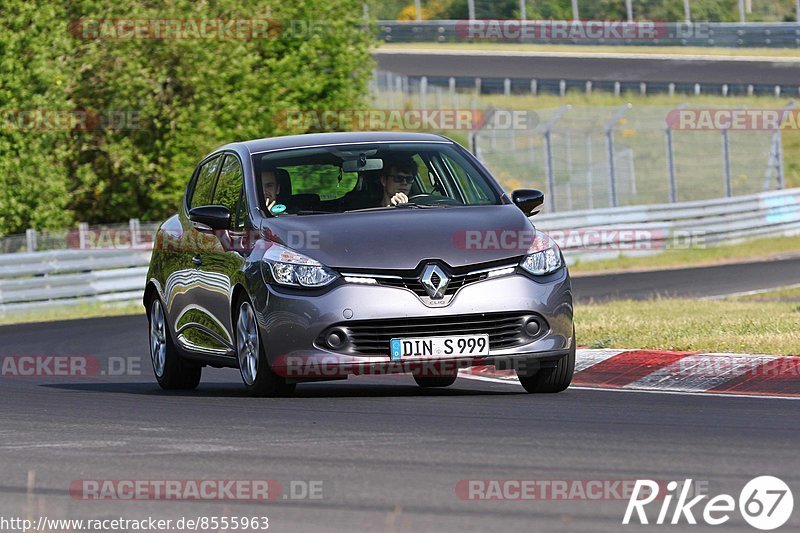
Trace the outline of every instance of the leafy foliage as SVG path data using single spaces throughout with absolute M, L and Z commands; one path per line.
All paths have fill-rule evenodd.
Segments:
M 43 1 L 4 0 L 4 15 L 0 23 L 0 110 L 38 109 L 85 110 L 103 116 L 123 116 L 126 120 L 123 128 L 107 127 L 57 130 L 0 127 L 0 235 L 31 227 L 46 228 L 83 220 L 90 223 L 123 221 L 129 218 L 160 219 L 174 211 L 186 183 L 198 161 L 212 149 L 232 141 L 293 133 L 281 119 L 290 110 L 360 109 L 366 105 L 367 84 L 373 65 L 369 52 L 374 33 L 366 31 L 361 1 L 296 0 L 292 2 L 259 0 L 245 4 L 237 0 L 140 2 L 81 0 L 61 4 Z M 97 39 L 67 25 L 80 19 L 172 20 L 205 19 L 269 19 L 271 31 L 259 38 L 197 39 L 115 39 L 102 32 Z

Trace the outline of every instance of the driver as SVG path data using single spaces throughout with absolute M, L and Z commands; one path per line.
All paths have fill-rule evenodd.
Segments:
M 408 196 L 418 170 L 417 164 L 411 156 L 398 156 L 391 159 L 387 158 L 383 169 L 380 175 L 379 180 L 383 188 L 383 193 L 380 205 L 388 207 L 408 202 Z

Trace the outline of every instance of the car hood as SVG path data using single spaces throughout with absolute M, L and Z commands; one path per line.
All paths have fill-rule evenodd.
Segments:
M 424 260 L 438 259 L 454 267 L 521 257 L 526 252 L 535 231 L 526 216 L 514 204 L 495 206 L 473 206 L 425 209 L 404 208 L 334 214 L 274 217 L 264 221 L 262 232 L 265 237 L 293 249 L 336 269 L 414 269 Z

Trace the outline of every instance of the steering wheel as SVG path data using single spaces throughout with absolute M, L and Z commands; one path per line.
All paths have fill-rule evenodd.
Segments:
M 427 193 L 422 193 L 409 197 L 409 203 L 414 202 L 421 199 L 433 199 L 433 201 L 425 202 L 426 201 L 418 202 L 422 205 L 463 205 L 460 201 L 447 196 L 439 196 Z

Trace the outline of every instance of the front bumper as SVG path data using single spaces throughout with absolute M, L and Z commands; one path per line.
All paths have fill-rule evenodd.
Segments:
M 288 294 L 267 284 L 263 293 L 255 301 L 266 355 L 274 372 L 293 380 L 330 379 L 344 378 L 351 374 L 411 372 L 432 375 L 450 373 L 455 368 L 483 364 L 513 369 L 532 360 L 553 361 L 567 354 L 573 347 L 573 306 L 570 280 L 566 268 L 557 273 L 540 279 L 518 274 L 490 279 L 462 287 L 447 307 L 426 307 L 414 293 L 406 289 L 373 285 L 343 284 L 317 296 Z M 465 357 L 442 359 L 407 359 L 393 362 L 389 353 L 362 354 L 356 355 L 327 349 L 317 342 L 319 336 L 331 326 L 371 320 L 414 318 L 418 319 L 507 312 L 534 313 L 546 320 L 548 328 L 543 334 L 531 342 L 500 349 L 491 349 L 489 357 Z

